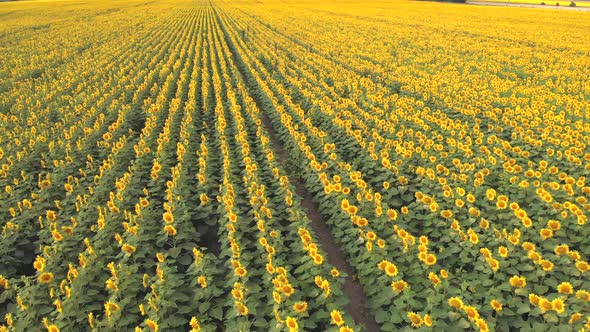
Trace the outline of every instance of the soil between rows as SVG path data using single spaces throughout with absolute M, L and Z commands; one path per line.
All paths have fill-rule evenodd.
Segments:
M 319 206 L 314 202 L 313 197 L 297 175 L 287 171 L 290 183 L 295 187 L 296 193 L 301 199 L 301 205 L 311 221 L 311 226 L 318 238 L 321 246 L 327 254 L 327 261 L 340 271 L 346 273 L 343 292 L 349 301 L 346 311 L 353 319 L 357 325 L 364 326 L 366 331 L 380 331 L 379 326 L 367 308 L 367 297 L 360 282 L 356 277 L 356 272 L 348 263 L 346 256 L 340 247 L 335 241 L 324 219 L 319 210 Z M 219 23 L 222 27 L 226 40 L 232 51 L 231 55 L 234 60 L 241 75 L 247 82 L 247 88 L 255 103 L 261 111 L 262 124 L 269 135 L 273 151 L 282 165 L 289 165 L 289 155 L 282 144 L 267 113 L 272 111 L 267 108 L 258 95 L 262 90 L 254 87 L 257 83 L 253 82 L 251 74 L 245 66 L 242 58 L 229 36 L 227 31 L 219 17 L 218 9 L 216 9 L 216 15 Z
M 328 262 L 340 271 L 346 273 L 343 290 L 349 301 L 346 309 L 348 314 L 354 319 L 355 323 L 364 326 L 367 331 L 379 331 L 379 326 L 367 308 L 367 298 L 362 286 L 356 276 L 355 270 L 348 263 L 346 257 L 339 245 L 334 240 L 329 229 L 320 212 L 317 204 L 313 201 L 313 197 L 297 176 L 289 174 L 290 183 L 296 187 L 296 193 L 301 199 L 301 205 L 311 221 L 311 226 L 318 238 L 322 247 L 327 254 Z M 267 115 L 263 113 L 261 117 L 263 125 L 268 133 L 274 150 L 281 164 L 287 164 L 289 156 L 280 142 Z

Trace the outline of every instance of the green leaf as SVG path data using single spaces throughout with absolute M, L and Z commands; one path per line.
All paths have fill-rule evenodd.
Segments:
M 559 318 L 554 314 L 550 313 L 548 313 L 544 315 L 545 322 L 546 321 L 551 323 L 555 323 L 559 322 Z
M 389 313 L 388 313 L 384 310 L 380 308 L 376 311 L 375 318 L 376 322 L 381 324 L 387 321 L 391 318 Z
M 260 328 L 266 328 L 268 327 L 268 323 L 264 318 L 260 317 L 255 320 L 254 319 L 253 325 Z
M 396 331 L 398 330 L 395 325 L 390 322 L 385 322 L 381 327 L 381 331 Z
M 462 319 L 458 321 L 457 326 L 463 328 L 463 329 L 467 329 L 471 326 L 469 322 L 463 318 Z
M 221 306 L 219 305 L 217 306 L 212 308 L 208 313 L 210 316 L 218 320 L 222 320 L 223 316 L 223 311 Z
M 209 308 L 211 304 L 210 302 L 203 302 L 199 304 L 198 309 L 200 313 L 206 313 Z
M 403 320 L 403 318 L 400 314 L 400 312 L 396 310 L 397 311 L 392 311 L 391 314 L 389 321 L 392 323 L 397 324 L 401 323 Z
M 536 284 L 534 287 L 535 292 L 540 295 L 542 295 L 546 293 L 548 291 L 549 287 L 540 284 Z
M 519 307 L 517 311 L 518 314 L 521 314 L 530 312 L 530 306 L 528 305 L 523 305 Z

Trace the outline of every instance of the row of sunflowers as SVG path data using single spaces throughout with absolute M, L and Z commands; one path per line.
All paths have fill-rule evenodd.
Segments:
M 530 12 L 531 21 L 514 23 L 520 15 L 512 9 L 467 8 L 398 0 L 390 3 L 278 2 L 157 0 L 153 2 L 134 1 L 93 4 L 12 4 L 1 12 L 0 36 L 9 50 L 0 85 L 0 216 L 0 312 L 3 331 L 340 331 L 367 330 L 354 316 L 344 289 L 346 277 L 359 281 L 366 296 L 368 313 L 381 330 L 590 330 L 590 249 L 587 229 L 590 189 L 585 177 L 590 169 L 588 102 L 587 43 L 579 31 L 589 28 L 581 13 Z M 297 183 L 308 193 L 355 274 L 350 276 L 332 266 L 296 190 Z M 559 32 L 568 27 L 574 30 L 559 40 L 547 40 L 548 31 Z M 573 22 L 571 27 L 547 24 L 557 17 Z
M 321 330 L 352 331 L 356 324 L 345 310 L 348 300 L 342 291 L 345 274 L 328 264 L 290 179 L 275 156 L 269 136 L 261 121 L 261 112 L 233 58 L 222 26 L 212 6 L 205 3 L 164 2 L 151 5 L 153 21 L 135 32 L 134 37 L 96 45 L 80 53 L 89 61 L 83 65 L 64 63 L 61 74 L 79 78 L 79 82 L 64 86 L 60 94 L 77 96 L 71 99 L 54 96 L 34 101 L 35 111 L 26 104 L 13 104 L 8 112 L 16 115 L 2 124 L 13 130 L 4 137 L 7 141 L 31 139 L 29 144 L 4 144 L 2 149 L 5 221 L 2 228 L 1 298 L 4 321 L 3 330 L 52 331 L 112 330 L 159 331 L 271 330 L 276 331 Z M 49 124 L 52 111 L 57 104 L 63 117 Z M 135 13 L 124 4 L 110 4 L 127 15 Z M 18 123 L 22 118 L 30 118 L 29 128 Z M 28 84 L 40 84 L 33 76 Z
M 469 71 L 446 76 L 439 85 L 438 75 L 415 65 L 425 57 L 438 56 L 458 62 L 461 46 L 400 60 L 400 52 L 416 52 L 417 45 L 385 36 L 398 33 L 396 24 L 409 18 L 383 14 L 378 21 L 371 6 L 365 11 L 328 2 L 318 5 L 302 5 L 293 16 L 293 9 L 268 0 L 263 7 L 242 3 L 222 3 L 227 26 L 247 37 L 234 33 L 232 51 L 241 55 L 241 66 L 251 73 L 250 84 L 256 86 L 276 130 L 330 226 L 333 235 L 346 252 L 368 294 L 370 310 L 383 331 L 403 328 L 501 330 L 513 328 L 528 330 L 565 330 L 590 328 L 590 313 L 587 215 L 590 191 L 585 175 L 590 167 L 590 154 L 586 146 L 589 128 L 586 120 L 588 86 L 581 81 L 557 77 L 553 82 L 568 80 L 568 94 L 563 94 L 563 84 L 536 86 L 529 76 L 512 82 L 510 89 L 486 90 Z M 426 12 L 425 5 L 401 2 L 395 4 Z M 478 65 L 489 66 L 488 72 L 503 64 L 503 58 Z M 441 35 L 428 30 L 428 41 L 442 44 Z M 395 43 L 394 54 L 385 52 L 387 43 Z M 540 66 L 522 69 L 537 74 Z M 478 103 L 468 100 L 479 95 Z M 358 50 L 360 44 L 372 49 Z M 542 71 L 536 78 L 549 75 Z

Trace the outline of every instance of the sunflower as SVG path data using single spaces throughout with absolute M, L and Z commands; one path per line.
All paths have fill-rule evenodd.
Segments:
M 487 248 L 486 249 L 485 247 L 480 249 L 480 253 L 486 258 L 490 258 L 492 255 L 491 251 Z
M 563 255 L 568 253 L 569 251 L 569 246 L 565 244 L 562 244 L 555 247 L 554 251 L 556 255 Z
M 150 319 L 147 319 L 145 322 L 146 325 L 150 331 L 152 331 L 157 332 L 159 329 L 159 325 L 154 321 Z
M 540 263 L 544 271 L 549 271 L 553 270 L 554 266 L 555 265 L 551 262 L 547 260 L 541 260 Z
M 508 248 L 504 246 L 500 246 L 498 249 L 498 252 L 501 257 L 507 257 L 508 253 Z
M 141 208 L 145 208 L 149 206 L 149 200 L 145 198 L 140 198 L 139 203 L 141 207 Z
M 576 297 L 581 300 L 587 302 L 589 302 L 590 300 L 590 292 L 589 292 L 585 290 L 578 290 L 576 293 Z
M 343 199 L 341 202 L 341 208 L 343 211 L 347 211 L 350 206 L 350 204 L 348 200 L 347 199 Z
M 452 211 L 450 210 L 442 210 L 440 213 L 442 217 L 446 219 L 450 219 L 453 215 Z
M 583 314 L 579 313 L 576 313 L 572 314 L 568 322 L 570 324 L 574 324 L 583 318 Z
M 433 254 L 429 254 L 426 256 L 425 263 L 425 264 L 431 266 L 435 264 L 436 264 L 437 260 L 436 256 Z
M 288 316 L 285 321 L 287 326 L 289 330 L 289 332 L 297 332 L 299 327 L 297 322 L 295 318 Z
M 136 251 L 136 247 L 133 246 L 128 244 L 123 244 L 123 246 L 121 248 L 125 253 L 130 254 L 134 253 Z
M 486 260 L 494 272 L 498 271 L 500 267 L 499 261 L 493 258 L 491 258 Z
M 163 215 L 163 219 L 166 224 L 170 224 L 174 222 L 174 218 L 173 214 L 169 212 L 165 212 Z
M 54 230 L 51 232 L 53 237 L 56 242 L 61 242 L 59 241 L 63 240 L 63 235 L 62 237 L 61 233 L 56 230 Z
M 522 248 L 526 251 L 534 251 L 536 249 L 535 245 L 529 242 L 523 242 L 522 244 Z
M 316 265 L 321 265 L 323 262 L 323 256 L 319 254 L 315 254 L 317 255 L 313 255 L 313 260 Z
M 28 209 L 32 209 L 32 204 L 30 200 L 26 199 L 25 198 L 22 202 L 23 206 Z
M 201 204 L 202 205 L 204 205 L 208 203 L 209 202 L 209 198 L 206 194 L 202 193 L 201 193 L 199 197 Z
M 563 299 L 559 298 L 552 300 L 551 303 L 552 309 L 556 311 L 556 312 L 560 314 L 564 312 L 565 310 L 565 304 Z
M 287 284 L 286 284 L 281 287 L 281 292 L 287 296 L 288 297 L 292 295 L 295 291 L 293 287 L 291 285 Z
M 512 243 L 513 245 L 517 245 L 519 242 L 520 241 L 518 237 L 512 235 L 508 237 L 508 241 Z
M 39 274 L 38 281 L 41 283 L 46 284 L 52 281 L 54 277 L 53 274 L 54 273 L 48 272 L 44 273 L 43 272 L 40 276 Z
M 158 261 L 159 262 L 161 263 L 165 261 L 165 257 L 163 253 L 158 253 L 157 252 L 156 257 Z
M 243 301 L 243 295 L 244 297 L 243 291 L 239 289 L 234 287 L 231 292 L 232 296 L 236 299 L 241 301 L 242 299 Z
M 467 315 L 470 320 L 476 320 L 478 317 L 479 319 L 479 313 L 477 309 L 475 307 L 471 306 L 464 306 L 463 309 Z
M 48 332 L 60 332 L 60 329 L 55 325 L 49 325 L 46 327 L 47 331 Z
M 236 276 L 242 277 L 246 276 L 247 272 L 247 271 L 244 267 L 238 266 L 234 271 Z
M 457 309 L 462 309 L 464 305 L 463 302 L 460 298 L 456 297 L 451 297 L 453 298 L 448 299 L 448 304 L 453 307 Z
M 441 281 L 441 280 L 437 275 L 432 272 L 430 272 L 428 276 L 429 280 L 431 281 L 434 286 L 435 287 L 439 285 Z
M 340 272 L 335 268 L 332 268 L 330 271 L 331 275 L 335 278 L 339 277 L 340 276 Z
M 120 307 L 116 303 L 109 301 L 104 304 L 105 311 L 105 315 L 109 321 L 112 314 L 112 312 L 120 310 Z
M 500 209 L 506 209 L 508 205 L 505 201 L 502 201 L 498 200 L 496 204 L 497 208 Z
M 411 323 L 412 327 L 418 328 L 422 326 L 423 325 L 423 321 L 421 317 L 417 314 L 414 312 L 408 312 L 407 316 Z
M 526 278 L 519 276 L 515 276 L 517 275 L 513 276 L 512 276 L 509 281 L 511 285 L 512 286 L 516 288 L 524 288 L 526 285 Z
M 489 328 L 487 324 L 484 319 L 479 318 L 474 320 L 477 326 L 478 327 L 480 332 L 488 332 L 489 330 Z
M 203 275 L 201 275 L 197 278 L 197 282 L 200 284 L 201 288 L 206 288 L 207 286 L 207 281 L 205 276 Z
M 493 299 L 490 303 L 491 307 L 497 312 L 501 312 L 503 308 L 503 307 L 502 303 L 495 299 Z
M 236 308 L 238 312 L 241 316 L 247 316 L 249 312 L 248 307 L 243 304 L 242 302 L 236 301 L 235 304 Z
M 282 299 L 279 293 L 275 291 L 274 290 L 272 294 L 273 296 L 273 300 L 278 304 L 280 304 L 282 301 Z
M 94 314 L 91 312 L 89 312 L 87 316 L 87 320 L 90 327 L 91 328 L 93 329 L 94 327 Z
M 366 218 L 359 218 L 356 224 L 360 227 L 366 227 L 368 224 L 368 219 Z
M 296 302 L 293 306 L 293 310 L 297 312 L 298 313 L 302 313 L 306 311 L 307 309 L 308 303 L 304 301 L 299 301 L 301 302 Z
M 393 277 L 397 275 L 398 273 L 398 269 L 396 265 L 388 262 L 385 267 L 384 270 L 387 275 L 391 277 Z
M 388 217 L 391 221 L 393 221 L 397 219 L 398 215 L 397 211 L 393 209 L 388 209 L 387 213 Z
M 166 225 L 164 228 L 164 229 L 168 236 L 175 236 L 177 233 L 177 231 L 175 227 L 171 225 Z
M 557 287 L 558 292 L 564 294 L 573 294 L 574 290 L 572 284 L 568 282 L 561 282 Z
M 470 207 L 469 210 L 469 214 L 476 218 L 480 216 L 481 215 L 481 211 L 479 209 L 472 207 Z M 490 222 L 483 218 L 481 218 L 481 220 L 479 223 L 479 227 L 486 229 L 489 227 L 490 227 Z
M 586 261 L 578 260 L 575 265 L 578 270 L 582 273 L 584 273 L 590 270 L 590 266 Z
M 491 201 L 495 199 L 496 193 L 497 192 L 493 189 L 489 189 L 486 191 L 486 195 L 487 199 Z
M 46 211 L 46 218 L 51 221 L 52 221 L 56 220 L 57 216 L 56 217 L 56 212 L 51 210 L 47 210 L 49 211 Z
M 543 311 L 548 311 L 552 309 L 553 309 L 552 302 L 544 298 L 539 298 L 538 305 Z
M 408 286 L 408 283 L 402 280 L 398 280 L 400 281 L 395 281 L 391 283 L 392 290 L 397 293 L 404 291 Z
M 561 225 L 559 221 L 555 220 L 549 220 L 547 224 L 549 228 L 555 231 L 559 230 L 561 227 Z
M 324 297 L 328 297 L 330 295 L 331 291 L 330 285 L 328 281 L 326 280 L 324 280 L 321 285 L 320 288 L 325 292 L 323 293 Z
M 527 217 L 527 214 L 525 210 L 519 208 L 515 210 L 515 214 L 518 219 L 522 220 Z
M 553 237 L 553 230 L 548 228 L 544 228 L 540 230 L 540 236 L 541 236 L 543 240 L 545 240 L 549 238 Z
M 191 328 L 191 332 L 198 332 L 202 329 L 201 328 L 200 324 L 196 317 L 192 317 L 189 323 L 189 324 Z
M 347 208 L 347 212 L 351 215 L 356 215 L 357 211 L 358 213 L 358 208 L 356 206 L 352 205 L 351 205 Z
M 334 310 L 330 313 L 331 319 L 331 323 L 337 326 L 342 326 L 344 323 L 344 321 L 340 312 L 341 311 L 335 310 Z
M 106 288 L 112 290 L 118 290 L 117 282 L 112 279 L 108 279 L 106 282 Z
M 44 270 L 46 263 L 46 259 L 41 256 L 36 256 L 36 258 L 33 264 L 33 268 L 34 267 L 36 271 L 41 272 Z
M 569 250 L 567 253 L 567 254 L 570 258 L 571 259 L 575 261 L 579 260 L 581 257 L 580 253 L 578 251 L 574 250 Z

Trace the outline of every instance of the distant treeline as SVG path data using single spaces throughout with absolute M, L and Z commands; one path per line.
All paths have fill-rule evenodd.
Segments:
M 467 0 L 418 0 L 421 1 L 430 1 L 443 2 L 460 3 L 466 3 Z

